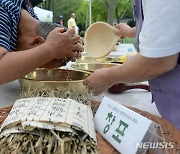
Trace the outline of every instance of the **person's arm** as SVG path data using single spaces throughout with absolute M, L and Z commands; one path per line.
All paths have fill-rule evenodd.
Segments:
M 109 72 L 113 72 L 120 71 L 115 75 L 113 75 L 113 78 L 112 78 L 114 82 L 119 82 L 119 81 L 131 83 L 129 82 L 138 82 L 152 79 L 161 75 L 171 70 L 176 66 L 178 57 L 178 54 L 170 56 L 159 58 L 148 58 L 143 56 L 139 53 L 138 53 L 130 60 L 125 63 L 121 66 L 115 67 Z
M 163 74 L 171 70 L 176 66 L 178 57 L 178 54 L 166 57 L 160 58 L 149 58 L 145 57 L 138 53 L 130 60 L 123 64 L 119 66 L 115 66 L 110 68 L 101 69 L 97 70 L 84 81 L 84 83 L 88 88 L 90 90 L 95 94 L 98 95 L 109 88 L 113 85 L 120 82 L 126 83 L 137 82 L 148 80 L 154 78 Z
M 83 50 L 82 46 L 77 43 L 80 39 L 80 37 L 79 36 L 74 34 L 74 30 L 70 30 L 64 33 L 61 33 L 61 28 L 57 28 L 51 32 L 48 36 L 46 40 L 43 44 L 36 47 L 28 50 L 12 52 L 8 52 L 5 48 L 0 47 L 0 84 L 4 84 L 19 78 L 33 70 L 53 60 L 54 59 L 61 59 L 67 57 L 77 57 L 78 53 L 72 51 L 83 51 Z
M 19 78 L 38 67 L 48 62 L 54 58 L 51 56 L 51 52 L 49 52 L 53 49 L 49 46 L 44 44 L 35 48 L 23 51 L 13 52 L 6 52 L 2 58 L 0 60 L 0 84 L 4 84 Z M 4 48 L 0 48 L 0 53 L 4 53 L 5 49 Z
M 95 92 L 95 94 L 99 94 L 106 90 L 114 84 L 120 82 L 136 82 L 153 79 L 154 78 L 162 75 L 169 71 L 173 70 L 177 64 L 177 60 L 179 55 L 180 47 L 179 43 L 180 35 L 176 35 L 179 33 L 179 28 L 180 20 L 177 20 L 177 22 L 173 22 L 173 20 L 178 18 L 178 13 L 180 4 L 176 0 L 172 2 L 167 0 L 166 0 L 166 4 L 163 0 L 156 3 L 152 3 L 151 1 L 146 1 L 146 3 L 143 3 L 143 11 L 144 19 L 143 23 L 139 37 L 140 44 L 139 45 L 140 52 L 130 60 L 120 66 L 117 66 L 110 68 L 98 70 L 96 71 L 83 82 L 91 90 Z M 118 34 L 121 36 L 131 36 L 128 34 L 133 34 L 131 30 L 127 33 L 125 29 L 125 33 Z M 177 10 L 172 13 L 168 14 L 167 15 L 167 11 L 171 12 L 171 10 Z M 164 7 L 165 9 L 159 12 L 159 9 Z M 119 33 L 121 31 L 124 28 L 120 27 Z M 153 13 L 156 13 L 156 15 L 152 16 Z M 163 58 L 157 58 L 161 56 Z

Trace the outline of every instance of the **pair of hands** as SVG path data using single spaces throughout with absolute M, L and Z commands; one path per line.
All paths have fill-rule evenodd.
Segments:
M 63 28 L 57 28 L 52 31 L 51 31 L 46 39 L 45 43 L 52 48 L 51 49 L 51 54 L 50 56 L 54 59 L 41 67 L 50 68 L 52 68 L 66 65 L 66 63 L 70 61 L 74 61 L 82 55 L 80 53 L 84 51 L 82 44 L 82 41 L 79 35 L 75 34 L 75 30 L 74 29 L 70 29 L 67 31 L 65 33 Z

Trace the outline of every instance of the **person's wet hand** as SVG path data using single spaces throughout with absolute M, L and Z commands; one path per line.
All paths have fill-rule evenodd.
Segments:
M 50 46 L 51 46 L 52 51 L 51 52 L 54 59 L 61 59 L 66 57 L 70 58 L 79 57 L 79 53 L 83 51 L 84 50 L 81 44 L 82 43 L 79 43 L 81 39 L 79 35 L 75 34 L 75 31 L 72 29 L 71 29 L 66 32 L 65 33 L 63 28 L 57 28 L 50 32 L 50 33 L 47 38 L 45 43 L 46 43 Z
M 95 71 L 88 77 L 84 80 L 83 84 L 87 87 L 88 91 L 94 94 L 94 95 L 98 95 L 102 93 L 109 88 L 114 84 L 111 80 L 110 82 L 110 77 L 109 68 L 102 68 L 104 69 L 99 69 Z

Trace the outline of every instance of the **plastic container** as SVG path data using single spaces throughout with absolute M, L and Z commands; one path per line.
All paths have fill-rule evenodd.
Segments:
M 126 61 L 130 60 L 134 55 L 133 49 L 132 48 L 128 48 L 128 51 L 126 55 Z

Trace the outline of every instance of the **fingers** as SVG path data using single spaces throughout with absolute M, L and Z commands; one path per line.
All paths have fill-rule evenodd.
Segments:
M 115 27 L 118 29 L 122 29 L 128 24 L 121 23 L 120 24 L 116 24 Z
M 74 51 L 83 52 L 84 51 L 83 44 L 82 46 L 83 42 L 79 35 L 75 34 L 75 30 L 74 29 L 70 29 L 66 32 L 68 36 L 69 34 L 72 38 L 72 44 L 73 42 L 72 50 Z
M 53 31 L 57 33 L 66 33 L 71 36 L 74 36 L 75 34 L 75 30 L 73 29 L 71 29 L 67 31 L 67 29 L 66 28 L 62 28 L 58 27 L 53 30 Z
M 76 34 L 74 29 L 72 28 L 73 29 L 69 29 L 67 32 L 68 35 L 71 35 L 73 40 L 74 44 L 78 43 L 82 45 L 83 45 L 83 41 L 81 37 L 80 39 L 80 36 Z
M 110 87 L 112 87 L 110 86 L 114 83 L 109 82 L 109 69 L 111 68 L 101 68 L 103 69 L 98 69 L 94 71 L 91 75 L 86 78 L 83 83 L 86 87 L 90 93 L 96 96 L 102 93 Z
M 68 29 L 66 33 L 69 35 L 74 36 L 76 34 L 74 29 L 72 28 L 70 29 Z
M 74 44 L 78 44 L 82 46 L 81 41 L 82 43 L 80 36 L 76 34 L 72 36 L 72 40 Z
M 83 47 L 84 44 L 84 40 L 81 38 L 80 38 L 79 42 Z
M 77 59 L 81 57 L 81 54 L 79 52 L 75 51 L 71 53 L 70 58 L 71 56 L 70 61 L 75 62 L 76 60 Z
M 77 58 L 81 58 L 81 55 L 78 51 L 77 56 Z
M 115 28 L 120 29 L 120 24 L 117 24 L 116 23 Z
M 64 28 L 60 28 L 58 27 L 56 28 L 52 31 L 57 32 L 58 32 L 62 33 L 66 31 L 65 30 Z
M 84 51 L 84 49 L 81 43 L 79 41 L 75 43 L 74 43 L 72 47 L 73 49 L 73 53 L 72 51 L 71 56 L 74 57 L 70 60 L 72 61 L 76 61 L 76 59 L 81 57 L 81 54 L 80 53 Z
M 52 31 L 49 36 L 46 40 L 47 41 L 49 41 L 49 43 L 54 49 L 53 51 L 55 52 L 54 57 L 56 59 L 60 59 L 66 57 L 70 58 L 73 61 L 75 61 L 75 59 L 80 57 L 80 53 L 84 51 L 84 49 L 82 45 L 82 41 L 79 35 L 75 34 L 75 30 L 74 29 L 70 29 L 66 32 L 64 32 L 64 28 L 57 28 Z
M 73 51 L 83 52 L 84 50 L 83 46 L 79 43 L 75 43 L 73 46 Z
M 120 35 L 121 33 L 121 28 L 120 24 L 116 24 L 118 25 L 115 25 L 116 30 L 115 33 L 116 35 Z
M 97 89 L 95 91 L 95 87 L 91 84 L 90 83 L 89 78 L 88 78 L 84 80 L 83 84 L 86 88 L 88 92 L 92 95 L 97 96 L 100 94 Z

